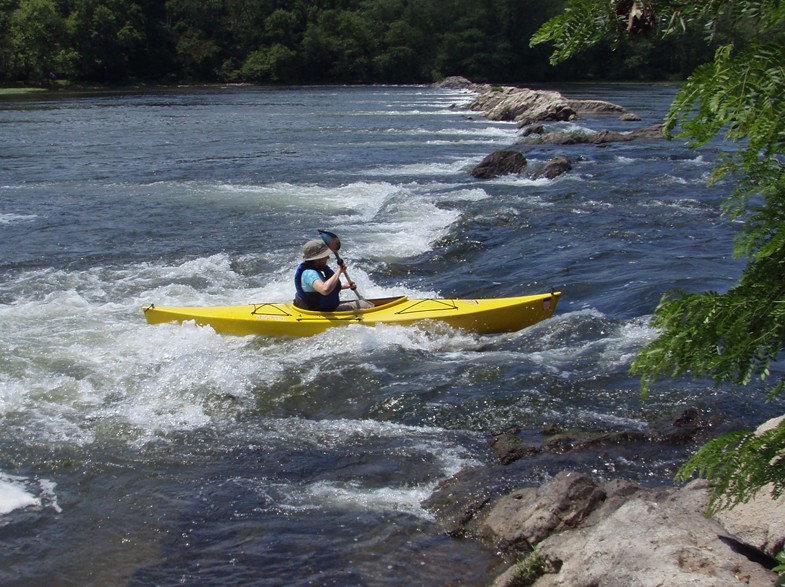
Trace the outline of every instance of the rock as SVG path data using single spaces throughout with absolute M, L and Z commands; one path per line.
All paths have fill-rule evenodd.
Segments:
M 601 100 L 591 100 L 567 99 L 566 101 L 569 106 L 578 113 L 591 114 L 613 114 L 626 112 L 626 109 L 622 106 Z
M 663 127 L 664 128 L 663 124 L 656 124 L 643 128 L 637 129 L 631 132 L 632 140 L 644 138 L 651 138 L 664 139 Z
M 521 132 L 521 136 L 524 137 L 534 134 L 541 135 L 545 133 L 544 126 L 541 124 L 533 124 L 527 126 L 523 128 Z
M 624 121 L 630 121 L 634 122 L 641 121 L 642 119 L 639 115 L 629 112 L 625 112 L 619 116 L 619 120 Z
M 555 570 L 534 582 L 534 587 L 587 587 L 599 585 L 606 587 L 672 585 L 690 585 L 712 587 L 747 585 L 766 586 L 775 584 L 776 576 L 770 571 L 737 552 L 723 540 L 726 531 L 716 522 L 703 514 L 708 503 L 708 493 L 704 482 L 695 482 L 681 490 L 640 490 L 618 507 L 593 525 L 587 525 L 577 530 L 551 535 L 537 546 L 537 552 L 545 561 L 545 567 Z
M 450 76 L 440 81 L 433 84 L 433 87 L 453 89 L 470 89 L 474 87 L 474 84 L 466 78 L 461 76 Z
M 487 179 L 503 175 L 519 173 L 525 167 L 527 163 L 525 158 L 521 152 L 513 149 L 503 149 L 505 150 L 496 151 L 485 157 L 480 164 L 471 170 L 471 175 L 480 179 Z
M 710 430 L 717 424 L 693 407 L 685 409 L 672 418 L 654 423 L 647 431 L 648 438 L 656 442 L 664 442 L 676 444 L 683 444 L 694 440 L 702 433 Z
M 470 533 L 476 519 L 481 511 L 492 501 L 510 490 L 510 486 L 502 482 L 498 486 L 500 475 L 492 468 L 475 468 L 465 470 L 442 482 L 435 490 L 429 498 L 423 502 L 423 506 L 433 513 L 438 519 L 446 534 L 451 536 L 460 537 Z
M 570 159 L 564 156 L 560 156 L 549 160 L 533 175 L 533 179 L 545 178 L 552 179 L 569 171 L 572 169 L 572 163 Z
M 480 525 L 479 532 L 502 549 L 512 548 L 526 551 L 552 533 L 575 527 L 587 517 L 606 497 L 606 492 L 587 476 L 573 472 L 566 471 L 558 474 L 548 483 L 538 489 L 530 488 L 523 488 L 503 497 L 490 508 Z
M 489 443 L 503 465 L 507 465 L 520 459 L 538 454 L 542 449 L 538 447 L 527 444 L 519 437 L 520 429 L 515 427 L 493 436 Z
M 684 487 L 648 488 L 619 478 L 602 484 L 587 474 L 563 470 L 539 487 L 521 486 L 522 479 L 527 484 L 549 455 L 576 455 L 572 465 L 585 465 L 586 455 L 624 445 L 631 459 L 648 445 L 690 442 L 719 427 L 704 411 L 688 407 L 645 431 L 634 430 L 592 434 L 546 429 L 539 433 L 552 435 L 538 447 L 523 442 L 521 430 L 514 426 L 489 439 L 499 458 L 512 464 L 470 469 L 444 482 L 425 505 L 447 526 L 449 535 L 479 538 L 508 555 L 516 556 L 534 550 L 541 559 L 541 575 L 533 587 L 688 585 L 724 587 L 734 585 L 774 586 L 777 576 L 769 570 L 777 564 L 773 557 L 785 546 L 785 497 L 772 499 L 770 487 L 765 488 L 751 501 L 708 518 L 706 514 L 709 498 L 706 481 L 697 480 Z M 496 579 L 495 587 L 512 587 L 520 584 L 518 569 L 510 569 Z M 762 424 L 757 434 L 783 424 L 785 417 Z
M 775 499 L 773 495 L 773 488 L 772 484 L 766 484 L 755 497 L 746 503 L 740 503 L 730 510 L 725 510 L 718 513 L 714 516 L 730 534 L 761 551 L 769 556 L 774 557 L 785 548 L 785 495 Z M 760 435 L 778 426 L 785 425 L 785 415 L 768 421 L 757 428 L 756 434 Z
M 600 144 L 629 141 L 646 138 L 663 138 L 662 125 L 659 124 L 623 133 L 618 131 L 604 130 L 593 132 L 580 129 L 573 131 L 556 131 L 537 134 L 531 133 L 520 138 L 517 144 L 558 144 L 562 145 L 579 144 Z
M 468 109 L 483 112 L 486 117 L 492 120 L 509 121 L 518 122 L 520 127 L 539 121 L 564 121 L 576 119 L 577 115 L 560 93 L 552 91 L 543 91 L 505 86 L 483 86 L 483 91 L 469 104 Z

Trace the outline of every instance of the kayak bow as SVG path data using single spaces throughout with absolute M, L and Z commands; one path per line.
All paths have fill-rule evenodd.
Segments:
M 209 326 L 219 333 L 239 335 L 292 336 L 312 336 L 333 327 L 354 324 L 373 326 L 380 324 L 409 325 L 426 321 L 443 322 L 453 327 L 483 334 L 516 331 L 551 317 L 562 292 L 516 297 L 481 299 L 410 299 L 406 296 L 367 300 L 375 304 L 373 308 L 351 311 L 323 312 L 300 309 L 289 303 L 263 303 L 234 306 L 194 307 L 167 307 L 151 305 L 143 308 L 148 324 L 192 321 L 201 326 Z

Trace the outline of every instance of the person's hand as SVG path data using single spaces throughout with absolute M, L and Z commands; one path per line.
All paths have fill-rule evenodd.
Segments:
M 356 283 L 352 281 L 350 281 L 349 284 L 348 283 L 350 289 L 354 291 L 357 287 Z

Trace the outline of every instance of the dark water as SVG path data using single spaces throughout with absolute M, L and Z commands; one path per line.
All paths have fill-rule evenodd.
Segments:
M 467 467 L 493 462 L 486 435 L 514 424 L 533 431 L 551 424 L 597 431 L 639 428 L 697 403 L 743 426 L 779 412 L 762 402 L 765 388 L 739 394 L 701 382 L 663 382 L 645 402 L 627 371 L 634 353 L 655 335 L 646 324 L 658 300 L 666 290 L 726 290 L 741 273 L 730 244 L 739 227 L 721 218 L 720 205 L 733 186 L 705 184 L 722 144 L 693 153 L 678 142 L 648 140 L 599 146 L 533 147 L 525 153 L 532 167 L 563 153 L 576 160 L 573 172 L 554 180 L 474 180 L 467 171 L 489 153 L 516 141 L 515 125 L 491 122 L 456 107 L 472 99 L 468 93 L 419 87 L 306 88 L 270 89 L 242 87 L 5 98 L 0 103 L 0 570 L 2 585 L 480 585 L 498 571 L 496 554 L 470 541 L 448 538 L 423 504 L 439 482 Z M 339 233 L 352 276 L 367 297 L 405 293 L 415 296 L 487 297 L 560 290 L 564 293 L 554 319 L 518 333 L 482 337 L 444 330 L 351 327 L 300 340 L 225 337 L 192 325 L 147 327 L 140 310 L 143 304 L 205 305 L 290 300 L 291 276 L 304 242 L 320 227 Z M 610 99 L 641 115 L 644 126 L 660 121 L 676 91 L 671 86 L 578 86 L 562 88 L 568 96 Z M 665 450 L 638 462 L 616 453 L 588 466 L 600 477 L 619 474 L 653 483 L 668 483 L 676 452 Z M 587 128 L 631 129 L 632 125 L 607 116 L 577 122 Z M 532 483 L 547 473 L 532 469 Z

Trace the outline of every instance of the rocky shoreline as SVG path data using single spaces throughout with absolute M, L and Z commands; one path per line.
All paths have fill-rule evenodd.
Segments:
M 718 432 L 718 416 L 709 416 L 710 411 L 690 408 L 645 430 L 629 430 L 598 434 L 548 430 L 535 434 L 514 428 L 492 435 L 488 442 L 498 461 L 495 465 L 461 472 L 441 485 L 425 503 L 450 535 L 478 540 L 495 549 L 508 566 L 494 581 L 493 587 L 586 587 L 681 586 L 716 587 L 777 585 L 776 556 L 785 546 L 785 496 L 773 500 L 771 489 L 763 489 L 752 501 L 708 517 L 709 492 L 705 481 L 697 480 L 682 487 L 666 486 L 652 487 L 628 474 L 614 475 L 596 466 L 610 451 L 632 464 L 646 458 L 647 452 L 683 447 L 684 456 Z M 512 173 L 553 178 L 572 169 L 572 160 L 564 154 L 533 171 L 529 169 L 520 145 L 594 143 L 613 141 L 663 138 L 661 125 L 620 133 L 601 131 L 577 137 L 546 129 L 548 122 L 574 120 L 584 113 L 615 115 L 626 121 L 640 120 L 621 106 L 604 102 L 570 100 L 555 92 L 473 84 L 463 78 L 448 78 L 442 86 L 467 89 L 478 94 L 466 110 L 497 120 L 516 121 L 522 130 L 519 144 L 492 153 L 471 172 L 478 180 Z M 785 416 L 763 424 L 758 430 L 785 424 Z M 671 478 L 675 470 L 662 472 L 660 479 Z
M 442 484 L 424 505 L 434 513 L 448 535 L 477 540 L 496 550 L 509 567 L 495 581 L 492 587 L 581 587 L 680 586 L 721 587 L 742 585 L 776 586 L 778 576 L 771 571 L 785 542 L 785 496 L 776 500 L 765 490 L 748 503 L 710 517 L 706 515 L 710 495 L 705 481 L 697 480 L 683 487 L 667 486 L 652 487 L 625 478 L 593 473 L 609 452 L 626 453 L 629 458 L 645 458 L 647 450 L 657 452 L 673 445 L 696 446 L 711 435 L 716 423 L 696 409 L 686 409 L 670 421 L 657 423 L 648 429 L 592 434 L 545 431 L 539 445 L 524 441 L 516 428 L 492 436 L 489 441 L 499 464 L 462 472 Z M 543 469 L 543 454 L 548 457 L 543 483 L 531 485 L 530 470 Z M 785 416 L 762 425 L 760 430 L 785 422 Z

